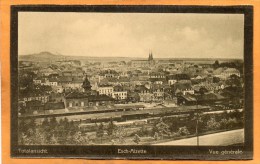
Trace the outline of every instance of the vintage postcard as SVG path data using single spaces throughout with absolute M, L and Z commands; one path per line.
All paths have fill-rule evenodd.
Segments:
M 233 160 L 248 160 L 253 159 L 253 17 L 254 11 L 252 6 L 199 6 L 153 5 L 132 6 L 104 5 L 12 5 L 11 9 L 10 50 L 10 65 L 11 89 L 10 93 L 11 145 L 10 149 L 12 158 L 75 158 L 98 159 L 154 159 Z

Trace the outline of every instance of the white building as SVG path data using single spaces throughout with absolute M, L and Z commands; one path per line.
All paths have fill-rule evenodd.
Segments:
M 172 85 L 176 83 L 178 81 L 174 79 L 169 79 L 168 82 L 169 85 Z
M 101 95 L 113 96 L 113 91 L 114 93 L 113 87 L 110 85 L 99 85 L 97 88 L 98 93 Z
M 186 95 L 187 93 L 192 94 L 194 94 L 194 90 L 192 89 L 187 89 L 182 91 L 183 95 Z
M 49 79 L 49 81 L 48 82 L 50 86 L 58 86 L 58 80 L 56 79 Z
M 237 69 L 233 68 L 228 68 L 222 72 L 221 75 L 222 76 L 226 79 L 230 77 L 232 75 L 238 75 L 236 76 L 240 77 L 240 73 Z
M 41 84 L 41 78 L 35 78 L 37 79 L 33 79 L 33 83 L 37 85 L 37 84 Z
M 127 93 L 126 89 L 125 91 L 123 87 L 119 86 L 115 86 L 114 89 L 113 96 L 112 97 L 117 100 L 123 100 L 127 99 Z
M 113 98 L 116 99 L 121 100 L 125 100 L 127 97 L 127 91 L 114 91 L 113 94 Z

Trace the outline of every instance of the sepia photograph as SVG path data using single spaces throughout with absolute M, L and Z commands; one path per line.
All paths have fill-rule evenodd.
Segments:
M 208 157 L 213 159 L 220 155 L 219 159 L 226 158 L 251 158 L 252 128 L 252 57 L 250 29 L 245 22 L 249 20 L 245 12 L 246 7 L 230 9 L 227 13 L 209 8 L 201 12 L 184 12 L 193 8 L 185 8 L 183 13 L 178 8 L 170 7 L 106 7 L 95 7 L 84 8 L 79 12 L 65 8 L 64 11 L 53 8 L 43 7 L 34 11 L 34 7 L 28 7 L 20 13 L 18 6 L 13 17 L 18 21 L 12 26 L 14 42 L 10 44 L 13 50 L 12 81 L 12 145 L 17 156 L 56 156 L 51 147 L 59 147 L 57 153 L 65 152 L 64 147 L 68 148 L 67 156 L 74 157 L 91 157 L 98 158 L 100 151 L 108 158 L 118 157 L 123 158 L 142 158 L 146 157 L 155 158 L 162 158 L 168 155 L 166 149 L 174 149 L 175 154 L 164 158 L 187 158 L 192 159 L 201 157 L 192 155 L 189 149 L 203 150 L 202 154 L 216 157 Z M 82 155 L 80 149 L 86 149 L 87 153 Z M 182 156 L 178 157 L 178 149 L 182 152 Z M 71 147 L 74 151 L 69 151 Z M 111 149 L 112 153 L 107 150 Z

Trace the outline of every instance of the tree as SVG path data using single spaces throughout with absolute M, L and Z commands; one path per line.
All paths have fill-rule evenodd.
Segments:
M 155 124 L 154 128 L 153 126 L 153 131 L 158 133 L 161 134 L 162 138 L 164 135 L 170 135 L 171 134 L 169 128 L 169 126 L 163 122 L 163 121 L 162 117 L 159 122 L 160 123 Z
M 242 87 L 232 86 L 228 86 L 230 87 L 225 87 L 223 90 L 222 94 L 224 97 L 228 97 L 235 100 L 235 98 L 241 98 L 245 95 L 244 94 L 243 95 L 244 91 Z
M 219 79 L 221 78 L 213 76 L 213 83 L 217 83 L 221 80 Z
M 159 138 L 159 136 L 157 132 L 155 132 L 154 137 L 155 140 L 158 140 Z
M 64 119 L 62 117 L 59 121 L 58 125 L 59 123 L 59 127 L 60 126 L 64 124 Z
M 221 124 L 220 123 L 216 121 L 215 117 L 211 117 L 210 120 L 207 121 L 207 127 L 205 127 L 209 130 L 216 130 L 220 128 Z
M 115 132 L 115 134 L 118 138 L 120 144 L 126 143 L 125 142 L 124 136 L 125 137 L 127 133 L 125 129 L 122 127 L 118 127 Z
M 74 121 L 70 121 L 68 125 L 68 127 L 69 131 L 67 131 L 71 134 L 69 135 L 74 135 L 78 130 L 78 126 L 75 125 Z
M 204 87 L 201 87 L 199 90 L 200 95 L 203 95 L 207 92 L 209 91 Z
M 54 145 L 58 144 L 58 141 L 54 134 L 53 133 L 50 139 L 49 144 Z
M 26 134 L 22 132 L 22 133 L 19 134 L 18 139 L 18 143 L 21 145 L 30 145 L 31 140 L 30 139 Z
M 226 118 L 222 118 L 220 121 L 220 128 L 223 129 L 227 129 L 228 121 Z
M 19 126 L 19 133 L 23 133 L 27 131 L 28 125 L 27 127 L 24 119 L 22 119 L 18 122 L 19 124 L 18 128 Z
M 242 85 L 241 84 L 240 77 L 234 74 L 232 74 L 232 76 L 231 74 L 229 78 L 226 82 L 226 84 L 231 86 L 234 87 L 241 87 Z
M 43 145 L 48 144 L 48 142 L 46 136 L 46 132 L 43 131 L 43 129 L 38 129 L 40 128 L 36 129 L 35 135 L 32 137 L 31 138 L 32 141 L 34 141 L 34 144 L 39 145 Z
M 140 144 L 138 143 L 142 140 L 140 138 L 136 133 L 133 140 L 136 144 Z
M 88 143 L 88 139 L 85 135 L 84 137 L 81 132 L 77 132 L 73 135 L 72 140 L 73 140 L 72 143 L 78 145 L 83 145 Z
M 58 123 L 55 117 L 52 117 L 49 122 L 47 126 L 47 122 L 46 120 L 46 123 L 44 123 L 46 126 L 43 126 L 43 123 L 42 125 L 43 128 L 46 134 L 46 138 L 48 142 L 53 143 L 54 143 L 53 137 L 56 137 L 57 133 L 58 133 L 57 130 Z
M 30 136 L 34 134 L 36 129 L 36 124 L 37 126 L 36 121 L 36 119 L 35 118 L 31 118 L 29 122 L 26 126 L 28 126 L 28 130 L 26 131 L 29 133 L 26 133 L 30 135 Z
M 103 137 L 104 133 L 104 127 L 103 123 L 100 123 L 100 125 L 98 127 L 96 134 L 97 137 Z
M 35 118 L 31 118 L 31 119 L 28 126 L 32 128 L 35 128 L 36 126 L 36 119 Z
M 28 72 L 23 74 L 21 74 L 23 75 L 19 77 L 19 87 L 25 88 L 23 87 L 28 88 L 29 88 L 33 86 L 33 79 L 35 76 L 36 75 L 32 72 Z
M 214 67 L 215 69 L 219 67 L 220 65 L 218 60 L 216 60 L 213 65 L 213 69 Z
M 108 125 L 107 131 L 108 135 L 111 135 L 109 136 L 113 135 L 114 132 L 116 128 L 116 126 L 112 120 L 113 119 L 111 119 Z
M 229 118 L 227 124 L 227 128 L 231 129 L 237 126 L 238 122 L 236 118 Z
M 190 133 L 186 126 L 182 127 L 180 127 L 177 133 L 180 135 L 189 135 Z
M 53 128 L 57 127 L 58 123 L 58 120 L 57 122 L 56 117 L 52 117 L 50 120 L 50 124 Z
M 49 120 L 46 116 L 46 119 L 45 117 L 42 123 L 42 127 L 43 125 L 45 127 L 50 125 Z
M 144 124 L 138 132 L 139 135 L 142 136 L 147 136 L 149 134 L 149 130 L 148 129 Z
M 65 117 L 63 122 L 65 129 L 68 129 L 69 123 L 69 119 L 68 121 L 67 117 Z
M 53 87 L 49 86 L 41 85 L 43 86 L 38 86 L 37 89 L 38 90 L 42 93 L 50 92 L 54 90 L 51 88 Z

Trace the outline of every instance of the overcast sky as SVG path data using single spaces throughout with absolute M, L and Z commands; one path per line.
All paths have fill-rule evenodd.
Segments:
M 87 13 L 29 12 L 19 12 L 18 23 L 18 37 L 19 55 L 38 53 L 44 51 L 48 51 L 64 55 L 77 56 L 97 56 L 104 57 L 108 56 L 135 57 L 147 57 L 150 50 L 154 53 L 154 58 L 175 58 L 183 58 L 187 57 L 192 58 L 196 57 L 207 58 L 243 58 L 244 18 L 243 14 L 200 14 L 150 13 Z

